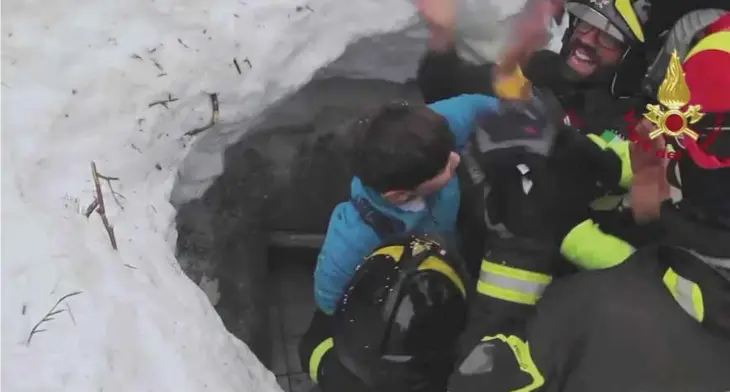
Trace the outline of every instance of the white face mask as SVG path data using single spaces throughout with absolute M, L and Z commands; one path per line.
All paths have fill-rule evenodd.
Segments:
M 417 197 L 405 203 L 398 206 L 401 209 L 406 211 L 415 212 L 423 210 L 426 208 L 426 203 L 424 197 Z

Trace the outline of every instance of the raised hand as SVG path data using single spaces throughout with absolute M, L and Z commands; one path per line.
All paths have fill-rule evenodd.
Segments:
M 547 27 L 551 18 L 562 9 L 562 0 L 531 0 L 528 5 L 516 18 L 513 25 L 514 32 L 513 36 L 514 38 L 510 43 L 500 61 L 500 68 L 499 72 L 506 75 L 511 74 L 516 66 L 523 63 L 537 50 L 545 46 L 549 39 L 549 32 Z
M 643 222 L 655 219 L 659 217 L 661 203 L 670 198 L 670 189 L 666 174 L 668 158 L 660 152 L 665 151 L 666 144 L 662 136 L 650 140 L 648 136 L 656 127 L 649 121 L 644 119 L 637 124 L 635 131 L 640 136 L 640 142 L 630 144 L 630 155 L 633 177 L 630 193 L 630 200 L 634 217 L 637 222 Z M 651 148 L 645 148 L 645 142 L 651 142 Z
M 428 23 L 431 36 L 430 39 L 430 46 L 432 50 L 441 51 L 451 50 L 454 38 L 456 19 L 455 0 L 416 0 L 416 5 L 423 19 Z

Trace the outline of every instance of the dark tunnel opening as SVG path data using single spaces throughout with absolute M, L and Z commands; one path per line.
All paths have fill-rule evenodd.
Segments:
M 394 100 L 421 101 L 414 83 L 330 77 L 313 81 L 264 113 L 259 125 L 247 131 L 239 141 L 224 150 L 224 171 L 200 197 L 177 206 L 177 257 L 187 275 L 206 292 L 229 331 L 246 343 L 263 363 L 274 372 L 282 385 L 288 384 L 291 391 L 309 382 L 306 372 L 299 364 L 296 347 L 300 336 L 305 332 L 314 309 L 312 274 L 320 244 L 324 237 L 332 208 L 349 196 L 350 171 L 347 158 L 350 147 L 347 134 L 352 124 L 368 110 Z

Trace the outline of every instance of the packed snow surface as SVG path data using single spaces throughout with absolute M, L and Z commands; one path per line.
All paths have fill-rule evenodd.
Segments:
M 407 0 L 369 1 L 314 0 L 217 0 L 33 1 L 7 0 L 2 5 L 2 391 L 28 391 L 168 391 L 263 392 L 280 390 L 272 373 L 265 369 L 242 342 L 229 335 L 203 292 L 186 278 L 173 254 L 175 240 L 174 211 L 168 201 L 179 164 L 195 143 L 205 143 L 209 148 L 196 148 L 196 173 L 202 188 L 222 170 L 220 153 L 244 131 L 258 112 L 308 81 L 316 71 L 337 58 L 357 38 L 402 30 L 416 22 L 415 10 Z M 95 196 L 90 165 L 93 160 L 103 176 L 112 177 L 113 192 L 104 178 L 100 179 L 106 214 L 114 230 L 119 251 L 113 250 L 99 214 L 84 215 Z M 206 124 L 211 116 L 210 93 L 218 93 L 221 124 L 193 138 L 183 133 Z
M 347 45 L 359 37 L 399 30 L 414 22 L 414 8 L 407 1 L 349 2 L 331 0 L 291 1 L 186 0 L 69 2 L 12 1 L 2 3 L 2 391 L 242 391 L 263 392 L 280 390 L 273 375 L 260 364 L 246 346 L 228 333 L 203 292 L 185 277 L 173 255 L 175 238 L 174 211 L 167 201 L 178 165 L 194 140 L 182 134 L 207 123 L 212 113 L 207 93 L 218 93 L 221 123 L 240 123 L 309 80 L 316 70 L 342 55 Z M 83 216 L 94 195 L 90 164 L 93 160 L 102 175 L 119 178 L 112 182 L 118 203 L 103 178 L 101 182 L 108 219 L 113 226 L 119 250 L 114 252 L 99 215 Z M 220 153 L 225 143 L 235 140 L 246 127 L 227 127 L 206 131 L 220 137 L 217 154 L 211 154 L 206 172 L 221 171 Z M 42 324 L 29 341 L 30 330 L 51 310 L 64 310 Z M 54 307 L 61 296 L 79 291 Z M 176 100 L 168 103 L 149 106 L 154 101 Z

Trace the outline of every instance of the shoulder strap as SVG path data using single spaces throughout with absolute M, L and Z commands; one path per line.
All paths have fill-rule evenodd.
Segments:
M 361 198 L 350 199 L 350 202 L 358 213 L 360 217 L 366 224 L 372 228 L 381 240 L 398 233 L 403 233 L 407 226 L 400 220 L 389 216 L 376 209 L 367 199 Z

